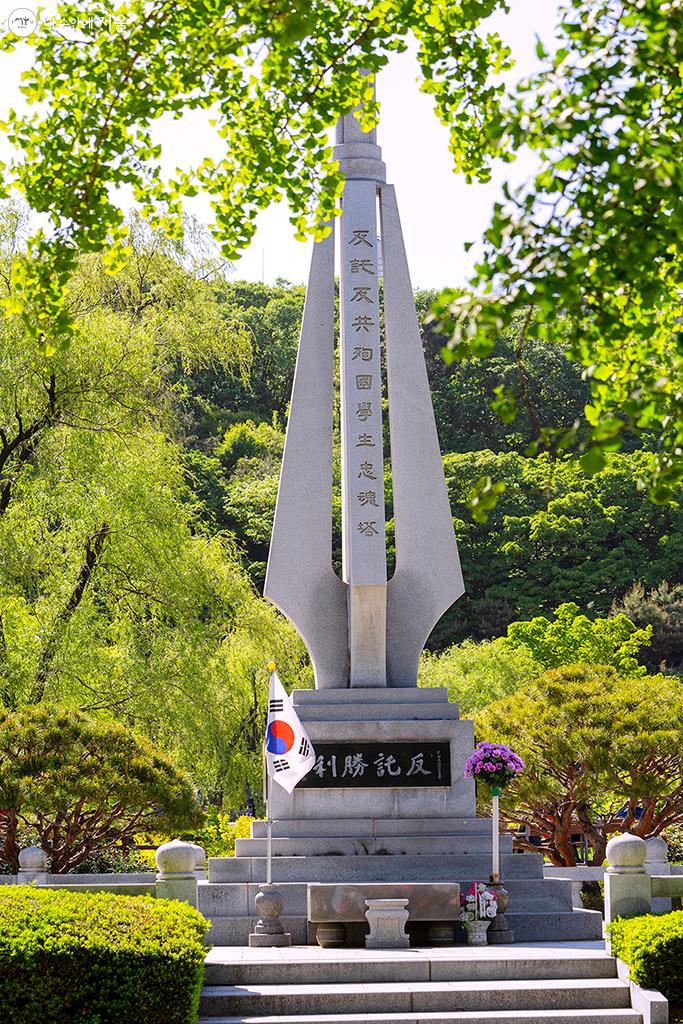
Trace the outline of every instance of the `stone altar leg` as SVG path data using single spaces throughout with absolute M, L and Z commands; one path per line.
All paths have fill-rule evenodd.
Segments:
M 365 943 L 367 949 L 403 949 L 409 947 L 409 938 L 405 931 L 405 927 L 409 916 L 407 899 L 366 899 L 365 903 L 368 908 L 365 915 L 370 927 L 370 933 L 366 936 Z

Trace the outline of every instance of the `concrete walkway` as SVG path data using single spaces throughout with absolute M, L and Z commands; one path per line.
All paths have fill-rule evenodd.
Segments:
M 206 955 L 206 964 L 231 963 L 249 964 L 281 962 L 286 963 L 318 962 L 322 963 L 357 962 L 360 958 L 365 962 L 383 962 L 387 960 L 409 963 L 418 961 L 455 960 L 524 960 L 547 959 L 556 960 L 604 957 L 606 953 L 605 941 L 545 942 L 477 947 L 462 945 L 447 947 L 417 947 L 404 950 L 326 949 L 311 945 L 276 948 L 252 948 L 245 946 L 214 946 Z

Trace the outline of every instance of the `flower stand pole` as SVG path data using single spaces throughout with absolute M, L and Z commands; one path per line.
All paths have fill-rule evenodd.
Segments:
M 492 868 L 490 888 L 495 891 L 497 898 L 497 914 L 491 923 L 487 938 L 488 944 L 510 944 L 514 942 L 514 934 L 505 915 L 509 900 L 509 894 L 503 886 L 501 879 L 500 860 L 500 849 L 499 798 L 502 790 L 494 786 L 492 790 L 492 827 L 493 831 L 492 840 Z
M 499 815 L 499 799 L 501 791 L 499 788 L 494 786 L 492 789 L 492 802 L 493 806 L 492 823 L 492 867 L 491 882 L 496 883 L 500 881 L 500 847 L 499 838 L 500 834 Z

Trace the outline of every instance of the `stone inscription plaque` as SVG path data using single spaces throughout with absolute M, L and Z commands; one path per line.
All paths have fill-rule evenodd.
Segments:
M 451 787 L 450 758 L 450 742 L 418 743 L 391 742 L 383 743 L 315 742 L 316 760 L 314 766 L 298 785 L 298 788 L 326 789 L 331 788 L 402 788 Z

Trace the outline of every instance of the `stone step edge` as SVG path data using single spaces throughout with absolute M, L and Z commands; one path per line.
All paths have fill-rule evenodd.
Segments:
M 469 992 L 540 992 L 549 989 L 555 992 L 561 990 L 565 992 L 609 989 L 621 991 L 628 990 L 628 984 L 618 978 L 575 978 L 571 979 L 505 979 L 489 981 L 436 981 L 399 983 L 395 982 L 337 983 L 313 984 L 277 984 L 269 985 L 241 984 L 236 986 L 224 985 L 205 985 L 202 990 L 202 997 L 235 996 L 247 998 L 254 997 L 258 998 L 314 995 L 318 995 L 323 988 L 328 996 L 354 994 L 359 992 L 380 994 L 390 989 L 392 993 L 425 993 L 429 991 L 462 993 Z
M 559 1021 L 568 1024 L 606 1024 L 610 1022 L 614 1024 L 642 1024 L 642 1016 L 638 1011 L 628 1008 L 605 1008 L 600 1010 L 592 1009 L 526 1010 L 458 1011 L 449 1012 L 427 1011 L 409 1013 L 379 1014 L 374 1013 L 358 1014 L 297 1015 L 275 1016 L 201 1016 L 197 1024 L 421 1024 L 425 1022 L 432 1024 L 467 1022 L 471 1024 L 494 1024 L 499 1021 L 511 1024 L 554 1024 Z
M 352 837 L 380 835 L 397 836 L 403 835 L 402 826 L 411 824 L 422 834 L 436 826 L 445 828 L 447 834 L 464 835 L 491 834 L 491 819 L 487 817 L 475 817 L 449 814 L 444 816 L 427 818 L 412 815 L 398 818 L 374 817 L 349 817 L 335 818 L 335 824 L 343 822 L 341 836 L 346 828 L 352 830 Z M 273 820 L 273 833 L 275 837 L 281 829 L 291 828 L 295 838 L 306 837 L 324 837 L 328 835 L 337 836 L 331 829 L 336 825 L 324 824 L 320 819 L 290 818 L 283 817 Z M 252 838 L 258 838 L 265 836 L 266 824 L 263 820 L 255 820 L 252 824 Z
M 575 955 L 548 957 L 543 949 L 528 949 L 518 956 L 505 956 L 502 948 L 499 956 L 494 955 L 478 958 L 462 952 L 470 947 L 464 944 L 448 948 L 448 956 L 439 955 L 434 957 L 425 955 L 425 946 L 401 950 L 399 956 L 392 956 L 392 950 L 371 951 L 383 955 L 365 959 L 363 965 L 383 967 L 387 965 L 424 966 L 451 964 L 484 966 L 489 967 L 502 964 L 528 967 L 539 964 L 550 964 L 565 968 L 571 965 L 578 970 L 585 965 L 599 963 L 614 970 L 612 976 L 616 978 L 616 958 L 603 951 L 597 951 L 591 956 L 580 956 L 581 950 L 577 950 Z M 358 967 L 358 961 L 347 956 L 327 956 L 323 959 L 313 959 L 303 955 L 300 959 L 286 958 L 276 955 L 280 951 L 275 947 L 272 957 L 268 958 L 269 951 L 267 947 L 261 950 L 262 956 L 256 961 L 232 954 L 233 946 L 215 946 L 206 957 L 205 966 L 252 970 L 262 967 L 276 967 L 285 970 L 311 967 L 319 972 L 351 966 Z M 219 959 L 215 956 L 217 949 L 225 949 L 227 953 Z M 445 946 L 438 951 L 444 953 Z M 313 948 L 306 945 L 305 950 Z

